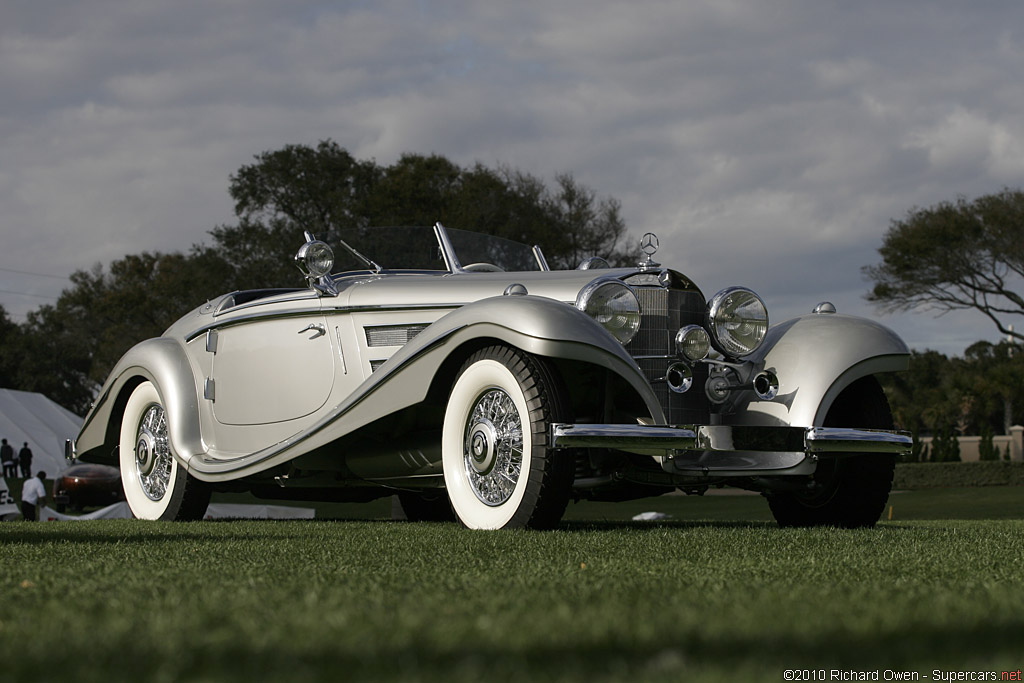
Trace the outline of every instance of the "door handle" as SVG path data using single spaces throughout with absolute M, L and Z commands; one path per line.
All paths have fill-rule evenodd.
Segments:
M 298 334 L 302 334 L 310 331 L 314 331 L 317 333 L 308 338 L 308 339 L 312 340 L 317 338 L 326 334 L 326 327 L 322 324 L 310 324 L 304 329 L 299 331 Z

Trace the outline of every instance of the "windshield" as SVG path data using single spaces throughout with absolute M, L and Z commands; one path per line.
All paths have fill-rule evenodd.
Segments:
M 455 229 L 446 229 L 448 235 L 460 263 L 465 268 L 471 268 L 477 264 L 491 264 L 503 271 L 516 272 L 541 270 L 532 248 L 521 243 L 495 236 Z
M 345 243 L 384 270 L 450 271 L 443 246 L 434 227 L 371 227 L 342 230 L 338 235 Z M 531 247 L 504 238 L 461 230 L 440 227 L 451 245 L 459 268 L 475 271 L 537 271 L 542 269 Z M 339 242 L 334 244 L 335 258 L 334 272 L 374 270 L 372 266 L 361 260 Z

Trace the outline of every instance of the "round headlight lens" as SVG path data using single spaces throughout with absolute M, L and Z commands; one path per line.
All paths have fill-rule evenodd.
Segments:
M 689 325 L 679 329 L 675 337 L 676 352 L 691 361 L 697 361 L 706 357 L 710 351 L 710 341 L 708 333 L 701 327 L 697 325 Z
M 605 279 L 593 281 L 581 290 L 576 302 L 576 307 L 594 319 L 622 344 L 627 344 L 633 337 L 641 325 L 640 306 L 636 294 L 619 280 Z
M 318 278 L 330 273 L 334 263 L 333 249 L 323 241 L 315 240 L 305 243 L 299 250 L 296 259 L 305 269 L 310 277 Z
M 746 356 L 756 351 L 763 341 L 768 327 L 768 314 L 764 303 L 757 294 L 746 288 L 735 287 L 725 289 L 713 296 L 708 305 L 708 326 L 713 346 L 720 352 L 727 356 L 740 357 Z

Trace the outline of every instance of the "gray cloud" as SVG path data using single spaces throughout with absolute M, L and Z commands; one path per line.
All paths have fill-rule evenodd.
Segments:
M 33 3 L 16 0 L 0 8 L 0 218 L 4 239 L 0 267 L 62 274 L 144 250 L 183 250 L 204 239 L 209 228 L 232 219 L 227 177 L 260 151 L 331 137 L 360 157 L 389 163 L 406 151 L 441 153 L 460 163 L 505 163 L 548 178 L 567 170 L 599 192 L 621 199 L 625 217 L 636 236 L 650 229 L 662 236 L 661 260 L 688 272 L 709 291 L 740 281 L 760 289 L 780 320 L 829 297 L 843 310 L 870 315 L 859 267 L 872 262 L 888 223 L 913 207 L 1024 184 L 1024 92 L 1017 83 L 1024 64 L 1019 3 L 887 2 L 612 2 L 518 3 L 421 2 L 329 3 L 110 1 Z M 908 314 L 884 318 L 914 345 L 958 353 L 972 340 L 995 337 L 982 317 L 965 314 L 942 318 Z M 0 289 L 54 296 L 61 282 L 0 271 Z M 0 293 L 0 302 L 18 318 L 41 300 Z

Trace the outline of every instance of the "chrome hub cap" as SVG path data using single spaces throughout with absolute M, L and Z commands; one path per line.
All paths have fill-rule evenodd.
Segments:
M 139 481 L 143 491 L 148 498 L 154 501 L 162 500 L 169 484 L 173 459 L 168 442 L 165 412 L 160 405 L 151 405 L 145 412 L 138 428 L 135 452 L 135 458 Z
M 522 424 L 512 398 L 505 392 L 499 389 L 491 389 L 479 397 L 471 409 L 466 425 L 464 445 L 465 470 L 472 490 L 479 500 L 489 506 L 499 506 L 510 498 L 520 477 L 523 457 L 523 443 Z
M 481 418 L 471 429 L 469 440 L 470 457 L 467 462 L 473 470 L 482 475 L 486 475 L 492 470 L 495 460 L 495 448 L 497 440 L 496 432 L 492 423 L 487 418 Z

